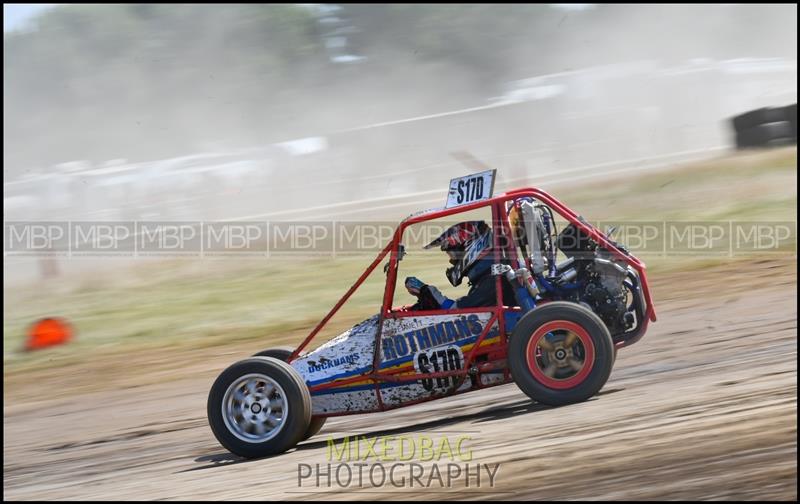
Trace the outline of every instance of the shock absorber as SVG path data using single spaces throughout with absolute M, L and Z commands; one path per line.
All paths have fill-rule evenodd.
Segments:
M 514 289 L 515 296 L 520 307 L 526 312 L 535 307 L 535 297 L 539 291 L 528 269 L 523 267 L 515 271 L 509 265 L 501 264 L 493 264 L 491 270 L 493 275 L 504 275 Z
M 551 226 L 555 224 L 551 222 L 550 214 L 544 210 L 542 213 L 542 219 L 547 239 L 547 255 L 549 274 L 551 277 L 556 275 L 557 269 L 555 262 L 555 256 L 551 232 Z

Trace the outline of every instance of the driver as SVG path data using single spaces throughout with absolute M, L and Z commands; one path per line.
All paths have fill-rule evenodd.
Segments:
M 459 286 L 465 276 L 469 279 L 470 289 L 466 296 L 453 300 L 446 297 L 435 286 L 427 284 L 415 277 L 406 277 L 405 286 L 409 293 L 417 297 L 419 301 L 410 309 L 415 310 L 429 310 L 494 306 L 496 302 L 496 279 L 490 272 L 493 262 L 493 238 L 491 228 L 483 221 L 465 221 L 452 226 L 436 239 L 423 248 L 428 249 L 439 245 L 441 250 L 447 253 L 452 266 L 446 270 L 446 275 L 452 286 Z M 517 303 L 511 285 L 502 276 L 503 294 L 503 304 L 516 307 Z

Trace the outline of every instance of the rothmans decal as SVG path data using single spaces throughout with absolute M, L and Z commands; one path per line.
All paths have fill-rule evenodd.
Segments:
M 384 361 L 395 360 L 428 348 L 461 341 L 481 334 L 484 328 L 483 323 L 475 313 L 467 316 L 463 316 L 399 334 L 384 337 L 381 341 Z M 487 337 L 494 336 L 490 333 Z

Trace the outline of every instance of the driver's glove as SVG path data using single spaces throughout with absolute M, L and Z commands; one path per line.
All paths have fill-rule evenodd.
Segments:
M 414 296 L 419 296 L 422 289 L 426 284 L 417 278 L 415 277 L 407 277 L 405 281 L 405 286 L 409 293 Z
M 442 308 L 446 309 L 454 307 L 454 301 L 445 296 L 434 286 L 426 284 L 415 277 L 406 277 L 405 285 L 409 293 L 419 298 L 419 304 L 421 309 L 438 309 Z
M 421 290 L 422 297 L 425 297 L 433 300 L 437 304 L 439 308 L 445 309 L 454 308 L 455 306 L 455 302 L 445 296 L 439 291 L 437 287 L 430 285 L 425 285 Z

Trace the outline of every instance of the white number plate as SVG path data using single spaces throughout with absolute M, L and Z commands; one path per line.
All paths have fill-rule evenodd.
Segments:
M 451 180 L 449 190 L 446 208 L 459 206 L 490 198 L 493 192 L 495 174 L 497 170 L 488 170 L 488 171 L 457 178 Z

